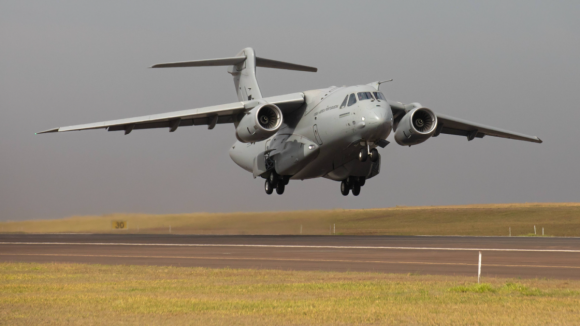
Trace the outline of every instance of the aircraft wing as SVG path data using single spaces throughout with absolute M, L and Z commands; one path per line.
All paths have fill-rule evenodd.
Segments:
M 137 117 L 63 127 L 46 130 L 36 134 L 97 129 L 106 129 L 109 131 L 123 131 L 127 134 L 136 129 L 168 128 L 172 132 L 181 126 L 208 125 L 208 129 L 213 129 L 216 124 L 233 123 L 236 119 L 237 115 L 245 111 L 254 107 L 263 102 L 274 104 L 278 106 L 284 115 L 288 115 L 301 106 L 304 102 L 304 93 L 294 93 L 285 95 L 266 98 L 261 99 L 260 101 L 254 100 L 200 108 Z
M 519 133 L 501 129 L 453 117 L 435 112 L 438 120 L 438 124 L 433 138 L 441 134 L 446 134 L 464 136 L 469 140 L 473 140 L 475 138 L 482 138 L 487 135 L 497 137 L 531 142 L 542 143 L 542 140 L 535 136 L 531 136 Z M 407 112 L 421 105 L 417 103 L 405 104 L 388 100 L 388 102 L 392 109 L 395 122 L 396 125 Z
M 540 138 L 497 128 L 456 118 L 447 115 L 436 113 L 438 121 L 438 127 L 436 131 L 436 136 L 440 133 L 454 135 L 467 136 L 469 141 L 476 137 L 478 138 L 482 138 L 487 135 L 497 137 L 531 142 L 542 143 Z

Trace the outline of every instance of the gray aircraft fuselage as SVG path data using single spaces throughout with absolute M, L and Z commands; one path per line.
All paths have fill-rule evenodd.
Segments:
M 285 120 L 276 134 L 264 141 L 249 143 L 236 142 L 229 151 L 230 156 L 235 163 L 249 172 L 253 171 L 254 159 L 262 152 L 272 150 L 272 155 L 277 154 L 276 163 L 276 172 L 280 175 L 291 175 L 291 179 L 307 179 L 323 177 L 339 181 L 351 176 L 368 176 L 373 164 L 370 160 L 365 162 L 359 162 L 356 158 L 361 148 L 365 146 L 363 139 L 370 140 L 386 139 L 392 131 L 393 114 L 387 100 L 369 99 L 358 101 L 354 105 L 341 107 L 342 103 L 349 94 L 364 92 L 377 92 L 377 89 L 369 85 L 347 87 L 333 87 L 304 92 L 306 105 L 301 108 L 301 112 L 296 112 L 294 121 Z M 377 146 L 372 141 L 368 143 L 371 149 Z M 380 166 L 380 161 L 374 163 Z M 293 143 L 297 146 L 287 145 Z

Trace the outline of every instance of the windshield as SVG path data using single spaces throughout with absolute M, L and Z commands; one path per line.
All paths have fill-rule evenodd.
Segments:
M 349 101 L 348 100 L 348 105 L 349 107 L 353 105 L 357 102 L 356 99 L 354 92 L 353 94 L 350 94 Z
M 374 100 L 374 99 L 370 92 L 360 92 L 357 94 L 358 96 L 359 101 L 368 100 Z
M 385 100 L 386 102 L 386 99 L 384 95 L 380 92 L 375 92 L 373 93 L 376 99 L 379 100 Z

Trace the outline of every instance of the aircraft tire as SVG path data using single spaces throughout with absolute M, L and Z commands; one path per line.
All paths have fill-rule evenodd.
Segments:
M 278 195 L 282 195 L 284 192 L 285 188 L 285 184 L 283 182 L 279 182 L 276 187 L 276 192 Z
M 364 177 L 359 177 L 359 183 L 361 187 L 365 185 L 366 181 L 366 178 Z
M 265 183 L 264 187 L 266 194 L 271 195 L 273 192 L 273 187 L 268 179 L 264 181 L 266 182 Z
M 358 196 L 359 195 L 361 190 L 361 186 L 359 182 L 355 182 L 352 189 L 352 193 L 354 196 Z
M 272 171 L 268 179 L 273 187 L 276 187 L 278 183 L 278 176 L 275 171 Z
M 378 160 L 379 156 L 378 150 L 375 148 L 373 148 L 370 152 L 370 156 L 371 162 L 376 162 Z
M 360 162 L 364 162 L 366 161 L 368 157 L 368 153 L 366 149 L 367 148 L 362 148 L 359 153 L 359 155 L 358 157 Z
M 348 196 L 350 190 L 350 186 L 348 185 L 346 180 L 343 180 L 341 183 L 341 192 L 343 196 Z

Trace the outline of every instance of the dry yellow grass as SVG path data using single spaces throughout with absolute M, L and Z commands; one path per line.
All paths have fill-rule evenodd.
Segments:
M 580 281 L 538 280 L 485 279 L 486 284 L 474 285 L 474 278 L 445 276 L 320 272 L 217 269 L 147 266 L 108 266 L 100 265 L 4 263 L 0 265 L 0 325 L 107 325 L 112 324 L 135 325 L 327 325 L 396 325 L 400 324 L 423 325 L 580 325 Z
M 540 235 L 543 226 L 547 235 L 556 236 L 580 236 L 580 203 L 528 203 L 524 204 L 500 204 L 428 207 L 399 207 L 379 209 L 349 210 L 338 209 L 334 210 L 242 213 L 200 213 L 168 215 L 122 214 L 76 217 L 54 220 L 41 220 L 0 223 L 0 232 L 51 233 L 63 232 L 116 233 L 168 233 L 171 225 L 171 232 L 179 234 L 299 234 L 301 224 L 303 234 L 329 234 L 331 225 L 336 224 L 336 233 L 348 235 L 464 235 L 507 236 L 510 227 L 513 236 L 531 234 L 535 224 Z M 128 222 L 129 230 L 113 230 L 110 222 L 114 220 L 124 220 Z

